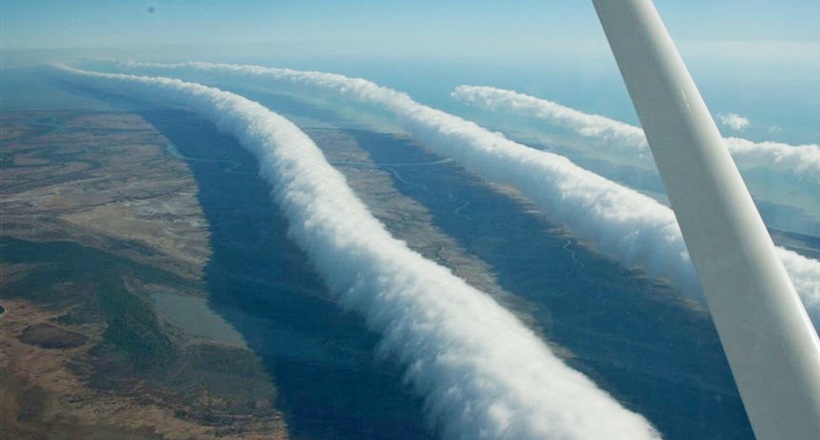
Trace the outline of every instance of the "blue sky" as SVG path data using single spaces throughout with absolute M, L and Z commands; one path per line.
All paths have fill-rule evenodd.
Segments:
M 123 2 L 82 0 L 69 2 L 48 0 L 3 0 L 2 22 L 4 48 L 53 48 L 145 45 L 151 44 L 268 43 L 283 47 L 292 44 L 297 51 L 360 53 L 387 53 L 397 50 L 409 50 L 437 52 L 451 48 L 473 47 L 499 40 L 509 41 L 523 39 L 518 32 L 549 26 L 551 35 L 572 36 L 584 35 L 583 28 L 594 28 L 595 23 L 589 21 L 590 6 L 582 3 L 519 1 L 510 7 L 499 1 L 368 0 L 351 2 L 323 0 L 288 1 L 230 1 L 222 0 L 188 1 L 137 1 Z
M 372 56 L 408 55 L 451 56 L 508 55 L 545 53 L 598 53 L 606 48 L 590 0 L 363 0 L 351 1 L 329 0 L 250 1 L 206 0 L 201 1 L 163 0 L 114 1 L 110 0 L 1 0 L 2 49 L 123 47 L 158 45 L 182 45 L 198 47 L 246 44 L 265 45 L 269 50 L 288 55 L 294 54 Z M 820 42 L 820 3 L 816 0 L 657 0 L 657 5 L 675 38 L 688 41 L 748 41 L 768 44 L 769 50 L 777 50 L 773 43 Z
M 97 57 L 151 61 L 221 61 L 273 65 L 330 71 L 373 79 L 439 105 L 454 85 L 465 83 L 494 85 L 554 99 L 631 122 L 635 118 L 590 0 L 199 0 L 0 0 L 0 43 L 2 66 L 13 67 L 52 61 L 70 62 Z M 703 92 L 718 111 L 738 111 L 760 119 L 783 119 L 776 124 L 803 127 L 796 140 L 816 143 L 815 121 L 820 105 L 820 2 L 816 0 L 658 0 L 654 1 Z M 82 48 L 78 51 L 48 50 Z

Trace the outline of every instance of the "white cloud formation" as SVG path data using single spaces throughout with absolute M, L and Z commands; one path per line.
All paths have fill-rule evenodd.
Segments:
M 149 72 L 159 72 L 196 78 L 206 81 L 252 83 L 257 86 L 287 87 L 291 90 L 311 96 L 329 94 L 374 106 L 395 114 L 409 131 L 433 152 L 452 158 L 490 180 L 516 187 L 554 220 L 567 226 L 581 239 L 593 241 L 602 252 L 615 258 L 627 267 L 642 266 L 655 279 L 668 278 L 684 292 L 702 301 L 700 285 L 693 268 L 674 215 L 671 209 L 644 195 L 579 167 L 564 157 L 524 146 L 458 117 L 417 103 L 407 95 L 360 78 L 350 78 L 335 74 L 263 67 L 204 63 L 162 64 L 126 63 L 125 68 Z M 820 262 L 781 248 L 776 248 L 816 327 L 820 327 Z M 603 132 L 634 139 L 635 127 L 621 130 L 618 122 L 603 127 Z M 577 113 L 567 112 L 561 117 L 569 124 L 579 124 Z M 798 152 L 813 158 L 813 151 Z M 788 154 L 783 160 L 793 160 L 794 156 Z M 486 93 L 494 89 L 480 88 Z
M 231 93 L 193 83 L 165 78 L 87 72 L 58 66 L 63 77 L 89 87 L 161 99 L 190 108 L 214 122 L 220 130 L 236 137 L 259 160 L 261 176 L 271 184 L 273 197 L 290 222 L 290 235 L 304 250 L 342 306 L 361 312 L 370 327 L 384 336 L 380 347 L 407 367 L 407 378 L 424 398 L 430 414 L 447 438 L 460 439 L 612 439 L 656 439 L 660 436 L 644 418 L 624 408 L 582 374 L 568 367 L 530 330 L 487 295 L 469 286 L 446 269 L 427 260 L 390 235 L 347 185 L 343 176 L 329 165 L 316 145 L 292 123 L 257 103 Z
M 750 121 L 746 118 L 735 113 L 727 113 L 725 114 L 718 114 L 718 119 L 723 125 L 728 127 L 736 131 L 741 131 L 751 127 Z
M 452 93 L 453 97 L 469 105 L 492 111 L 500 111 L 538 118 L 558 126 L 569 129 L 580 135 L 613 149 L 641 153 L 648 153 L 649 149 L 642 129 L 631 125 L 602 116 L 584 113 L 548 100 L 498 88 L 479 86 L 459 86 Z M 725 138 L 726 145 L 741 171 L 753 168 L 758 168 L 782 175 L 803 175 L 816 184 L 820 182 L 820 145 L 813 144 L 801 145 L 792 145 L 775 142 L 755 142 L 733 137 Z M 734 114 L 721 115 L 721 120 L 738 130 L 751 126 L 746 119 Z
M 488 110 L 528 116 L 544 120 L 556 126 L 571 130 L 583 136 L 607 145 L 624 145 L 634 149 L 646 150 L 648 145 L 643 132 L 640 128 L 599 115 L 589 114 L 564 106 L 555 102 L 506 90 L 488 87 L 466 86 L 459 86 L 452 92 L 451 96 L 466 104 Z

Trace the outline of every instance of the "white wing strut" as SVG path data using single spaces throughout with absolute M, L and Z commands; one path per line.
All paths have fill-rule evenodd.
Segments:
M 785 270 L 776 255 L 773 243 L 709 112 L 673 43 L 651 0 L 592 0 L 644 130 L 699 277 L 703 285 L 710 310 L 756 437 L 760 440 L 815 440 L 820 438 L 820 342 Z

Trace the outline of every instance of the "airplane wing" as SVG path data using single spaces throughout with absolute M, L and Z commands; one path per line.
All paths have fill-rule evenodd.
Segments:
M 716 125 L 651 0 L 592 0 L 644 130 L 694 265 L 703 285 L 708 305 L 756 437 L 761 440 L 797 439 L 814 440 L 820 434 L 820 341 L 776 252 L 772 241 L 745 185 L 722 140 Z

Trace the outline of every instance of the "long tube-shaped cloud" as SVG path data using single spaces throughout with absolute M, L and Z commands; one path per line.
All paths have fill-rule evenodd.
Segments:
M 579 135 L 599 141 L 608 147 L 621 150 L 628 150 L 634 153 L 649 153 L 648 146 L 642 129 L 638 127 L 598 115 L 585 113 L 548 100 L 519 93 L 514 91 L 482 86 L 468 86 L 464 85 L 456 88 L 451 95 L 463 103 L 490 111 L 500 111 L 540 119 L 557 126 L 571 130 Z M 803 145 L 791 145 L 774 142 L 756 142 L 734 137 L 725 138 L 726 146 L 741 169 L 761 167 L 783 174 L 795 174 L 809 177 L 813 183 L 820 183 L 820 146 L 815 144 Z
M 152 64 L 130 62 L 122 65 L 127 68 L 151 72 L 164 72 L 193 77 L 203 80 L 249 83 L 262 86 L 286 87 L 297 92 L 316 95 L 330 94 L 381 108 L 395 114 L 416 137 L 425 141 L 425 147 L 440 154 L 451 157 L 489 179 L 516 187 L 553 219 L 568 226 L 581 239 L 594 241 L 600 250 L 615 257 L 626 266 L 642 265 L 655 279 L 667 277 L 684 291 L 700 299 L 700 287 L 672 210 L 648 197 L 577 166 L 562 156 L 529 148 L 458 117 L 417 103 L 407 95 L 360 78 L 351 78 L 336 74 L 239 65 L 202 63 Z M 778 252 L 817 329 L 820 325 L 820 263 L 779 247 Z
M 371 327 L 383 335 L 382 348 L 407 367 L 407 377 L 427 401 L 428 408 L 447 438 L 574 439 L 657 439 L 659 435 L 643 417 L 627 410 L 588 379 L 559 360 L 539 338 L 489 296 L 473 288 L 446 269 L 425 259 L 392 237 L 348 187 L 343 176 L 330 166 L 312 140 L 288 120 L 241 96 L 202 85 L 164 78 L 98 73 L 58 67 L 66 77 L 90 87 L 116 88 L 118 92 L 156 97 L 189 107 L 212 121 L 221 130 L 233 135 L 260 161 L 260 173 L 271 185 L 274 198 L 289 220 L 291 237 L 302 247 L 342 305 L 362 313 Z

